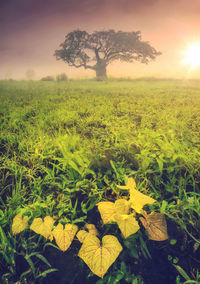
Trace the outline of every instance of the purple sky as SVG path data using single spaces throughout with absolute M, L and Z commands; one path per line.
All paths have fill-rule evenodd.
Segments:
M 55 50 L 59 48 L 59 44 L 64 41 L 64 38 L 67 33 L 77 28 L 86 30 L 90 32 L 95 30 L 110 29 L 129 31 L 134 31 L 141 30 L 143 40 L 147 41 L 163 54 L 156 59 L 156 61 L 145 65 L 137 63 L 132 64 L 122 63 L 119 68 L 119 62 L 111 64 L 108 69 L 108 75 L 113 76 L 125 76 L 134 77 L 147 76 L 170 77 L 200 77 L 200 67 L 191 71 L 187 66 L 182 66 L 183 54 L 187 46 L 200 40 L 200 0 L 78 0 L 0 0 L 0 79 L 10 77 L 19 79 L 25 78 L 25 74 L 28 69 L 34 69 L 37 78 L 47 75 L 55 75 L 64 71 L 70 77 L 79 77 L 94 76 L 93 72 L 68 67 L 63 61 L 57 61 L 53 55 Z

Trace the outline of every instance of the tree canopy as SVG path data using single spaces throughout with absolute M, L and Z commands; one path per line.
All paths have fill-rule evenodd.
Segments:
M 96 78 L 107 78 L 106 69 L 109 63 L 115 60 L 119 60 L 129 62 L 137 61 L 147 64 L 151 60 L 153 60 L 162 53 L 159 52 L 147 42 L 141 40 L 141 31 L 132 32 L 116 31 L 112 30 L 104 31 L 96 31 L 90 34 L 88 32 L 79 30 L 75 30 L 67 34 L 64 42 L 60 44 L 61 48 L 55 51 L 55 55 L 57 60 L 61 59 L 69 65 L 78 68 L 82 67 L 96 71 Z

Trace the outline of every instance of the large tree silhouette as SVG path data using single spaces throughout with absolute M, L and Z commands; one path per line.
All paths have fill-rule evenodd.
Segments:
M 141 40 L 141 31 L 131 32 L 127 32 L 110 30 L 106 31 L 96 31 L 90 34 L 88 32 L 79 30 L 75 30 L 75 31 L 68 33 L 66 37 L 64 42 L 60 44 L 61 48 L 55 51 L 55 55 L 57 60 L 61 59 L 69 65 L 78 68 L 83 67 L 86 69 L 91 69 L 95 71 L 97 79 L 103 79 L 107 77 L 106 69 L 109 63 L 115 60 L 119 60 L 129 62 L 137 61 L 147 64 L 151 60 L 153 60 L 162 53 L 159 52 L 147 42 Z

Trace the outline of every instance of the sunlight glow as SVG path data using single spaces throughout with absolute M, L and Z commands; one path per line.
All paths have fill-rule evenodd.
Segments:
M 188 48 L 185 52 L 185 57 L 183 61 L 183 62 L 185 65 L 189 65 L 192 69 L 197 67 L 200 66 L 200 42 L 196 43 L 188 47 Z

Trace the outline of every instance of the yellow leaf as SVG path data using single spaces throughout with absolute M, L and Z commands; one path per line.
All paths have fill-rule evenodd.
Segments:
M 136 189 L 136 184 L 134 179 L 132 178 L 128 178 L 128 182 L 126 186 L 118 186 L 119 188 L 128 189 L 130 193 L 130 197 L 131 207 L 138 213 L 142 213 L 142 208 L 147 204 L 152 204 L 157 201 L 156 200 L 144 194 L 143 194 L 137 190 Z
M 99 235 L 98 234 L 98 232 L 94 224 L 86 224 L 85 226 L 89 232 L 91 234 L 95 236 Z
M 93 273 L 102 278 L 109 268 L 113 263 L 116 259 L 122 250 L 122 247 L 117 238 L 111 235 L 107 235 L 103 237 L 101 246 L 100 241 L 97 237 L 90 234 L 84 241 L 78 255 L 86 263 Z
M 132 188 L 131 190 L 130 188 L 130 197 L 131 207 L 138 213 L 142 213 L 142 208 L 147 204 L 152 204 L 157 201 L 156 200 L 142 193 L 137 190 Z
M 80 230 L 77 234 L 76 236 L 81 243 L 83 243 L 83 242 L 88 235 L 90 235 L 90 233 L 84 230 Z
M 125 239 L 131 235 L 136 233 L 140 228 L 138 223 L 135 217 L 131 215 L 116 215 L 116 220 L 119 227 Z
M 31 229 L 38 234 L 40 234 L 46 238 L 47 240 L 49 236 L 50 236 L 53 225 L 55 221 L 52 217 L 48 216 L 47 215 L 44 219 L 44 221 L 40 218 L 35 218 L 32 223 L 30 227 L 30 229 Z
M 149 239 L 157 241 L 163 241 L 168 239 L 167 226 L 166 220 L 164 215 L 160 213 L 152 212 L 152 213 L 148 215 L 145 212 L 143 213 L 144 217 L 145 218 L 141 217 L 140 219 L 143 225 L 147 231 L 148 235 L 149 235 Z
M 98 234 L 98 232 L 94 224 L 86 224 L 85 226 L 88 231 L 88 232 L 84 230 L 80 230 L 77 234 L 77 236 L 78 240 L 82 243 L 88 235 L 89 235 L 97 236 Z
M 54 237 L 52 233 L 52 231 L 49 237 L 50 242 L 52 242 Z
M 113 222 L 117 222 L 118 225 L 124 237 L 126 238 L 132 234 L 136 233 L 139 229 L 139 226 L 137 221 L 132 215 L 128 215 L 130 211 L 130 202 L 124 199 L 120 199 L 115 201 L 115 203 L 109 202 L 101 202 L 98 204 L 98 208 L 100 212 L 100 214 L 104 224 L 105 224 L 112 221 Z
M 122 186 L 118 185 L 116 186 L 121 189 L 126 189 L 130 190 L 132 188 L 136 188 L 136 183 L 134 179 L 132 178 L 128 178 L 128 181 L 126 186 Z
M 97 204 L 98 208 L 99 211 L 104 224 L 106 224 L 110 222 L 116 222 L 115 219 L 115 210 L 114 203 L 112 202 L 100 202 Z
M 130 210 L 130 202 L 124 199 L 120 199 L 116 200 L 114 205 L 115 209 L 115 214 L 121 215 L 119 214 L 128 214 Z
M 12 225 L 12 234 L 15 235 L 21 232 L 28 226 L 28 222 L 27 221 L 28 217 L 27 216 L 23 217 L 22 218 L 22 214 L 18 214 L 14 217 Z
M 111 222 L 116 222 L 115 214 L 128 214 L 130 209 L 130 205 L 128 201 L 124 199 L 119 199 L 114 202 L 116 203 L 110 202 L 101 202 L 97 204 L 98 208 L 99 211 L 104 224 Z
M 76 225 L 68 224 L 65 225 L 65 229 L 64 229 L 62 224 L 58 224 L 55 228 L 52 233 L 55 238 L 57 244 L 62 251 L 66 251 L 69 247 L 71 244 L 72 240 L 73 240 L 76 233 L 78 229 L 78 228 Z
M 127 202 L 129 201 L 122 199 L 120 199 L 115 201 L 115 219 L 124 237 L 126 238 L 131 235 L 136 233 L 140 228 L 138 223 L 134 216 L 130 215 L 128 215 L 130 211 L 130 202 Z

